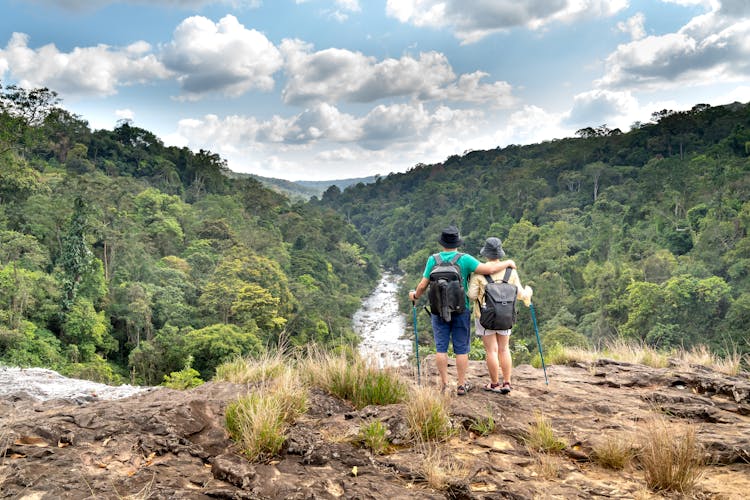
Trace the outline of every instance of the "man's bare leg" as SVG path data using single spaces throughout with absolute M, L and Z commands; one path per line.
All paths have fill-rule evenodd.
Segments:
M 457 381 L 458 385 L 461 386 L 465 384 L 466 380 L 466 375 L 468 368 L 468 354 L 463 354 L 459 355 L 456 355 Z
M 441 390 L 447 386 L 448 380 L 448 362 L 447 353 L 436 353 L 436 363 L 440 378 L 441 382 Z

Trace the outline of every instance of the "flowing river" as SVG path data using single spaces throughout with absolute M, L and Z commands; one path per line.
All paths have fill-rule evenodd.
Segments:
M 406 334 L 407 322 L 404 314 L 399 311 L 397 298 L 398 288 L 401 276 L 390 272 L 384 272 L 383 276 L 371 295 L 365 298 L 360 309 L 353 315 L 353 329 L 362 339 L 360 346 L 360 353 L 365 357 L 375 359 L 379 367 L 407 365 L 409 361 L 408 357 L 413 351 L 413 335 Z

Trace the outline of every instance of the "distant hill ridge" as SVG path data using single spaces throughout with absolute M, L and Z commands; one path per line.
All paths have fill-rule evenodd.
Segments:
M 251 177 L 256 179 L 267 187 L 283 194 L 293 199 L 309 199 L 315 196 L 320 197 L 330 186 L 334 185 L 343 191 L 347 186 L 355 185 L 360 183 L 367 184 L 375 182 L 377 176 L 332 180 L 315 181 L 313 180 L 300 180 L 292 181 L 281 179 L 261 176 L 254 174 L 232 172 L 231 176 L 240 178 L 243 177 Z

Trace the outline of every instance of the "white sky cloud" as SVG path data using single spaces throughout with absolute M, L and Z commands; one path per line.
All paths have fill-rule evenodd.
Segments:
M 37 49 L 28 47 L 29 37 L 21 33 L 14 33 L 5 48 L 0 50 L 0 68 L 5 67 L 23 87 L 47 87 L 68 95 L 90 94 L 104 96 L 115 94 L 118 86 L 149 82 L 168 78 L 171 74 L 157 59 L 153 54 L 149 54 L 150 45 L 145 42 L 136 42 L 123 49 L 114 48 L 103 44 L 91 47 L 75 48 L 69 53 L 60 52 L 54 44 L 45 45 Z
M 443 28 L 448 26 L 463 43 L 472 43 L 494 33 L 516 27 L 526 27 L 532 29 L 538 29 L 555 22 L 563 22 L 568 23 L 587 18 L 611 16 L 625 8 L 628 4 L 627 0 L 502 0 L 475 2 L 466 2 L 462 0 L 387 0 L 386 13 L 402 22 L 421 27 Z
M 237 8 L 257 8 L 262 2 L 262 0 L 123 0 L 31 0 L 35 3 L 62 8 L 66 10 L 77 11 L 92 10 L 104 7 L 108 5 L 119 3 L 130 3 L 136 5 L 140 4 L 159 5 L 166 7 L 179 7 L 187 9 L 198 9 L 208 5 L 221 4 Z
M 133 120 L 135 116 L 135 114 L 132 110 L 128 109 L 118 109 L 116 110 L 115 111 L 115 116 L 119 119 Z
M 312 45 L 298 40 L 286 40 L 280 45 L 286 61 L 285 70 L 289 81 L 283 91 L 283 101 L 292 104 L 301 104 L 326 100 L 330 102 L 371 102 L 390 97 L 406 97 L 424 100 L 444 100 L 487 103 L 497 106 L 505 106 L 512 102 L 511 88 L 507 82 L 481 83 L 480 79 L 486 77 L 487 73 L 477 72 L 461 76 L 457 78 L 446 56 L 435 51 L 420 53 L 418 57 L 404 56 L 399 59 L 390 58 L 379 61 L 372 57 L 349 50 L 332 48 L 314 52 Z
M 610 129 L 619 128 L 627 132 L 627 126 L 637 119 L 641 111 L 637 101 L 630 92 L 616 92 L 605 90 L 592 90 L 574 96 L 573 107 L 561 123 L 569 127 L 580 128 L 607 124 Z
M 645 16 L 640 12 L 625 21 L 619 22 L 617 25 L 617 29 L 622 32 L 629 34 L 632 40 L 638 40 L 643 38 L 646 34 L 644 24 L 645 26 Z
M 714 4 L 714 11 L 694 18 L 679 31 L 658 36 L 649 36 L 620 46 L 606 59 L 606 72 L 597 83 L 602 88 L 638 88 L 649 89 L 688 85 L 704 85 L 718 81 L 732 81 L 750 77 L 750 2 L 726 2 L 720 9 Z
M 281 68 L 283 62 L 279 51 L 263 34 L 255 30 L 247 30 L 233 15 L 227 15 L 216 23 L 202 16 L 196 16 L 186 19 L 176 28 L 172 42 L 163 47 L 161 57 L 165 66 L 179 75 L 177 79 L 188 98 L 199 98 L 207 93 L 220 92 L 232 97 L 236 97 L 252 89 L 268 91 L 274 87 L 273 74 Z

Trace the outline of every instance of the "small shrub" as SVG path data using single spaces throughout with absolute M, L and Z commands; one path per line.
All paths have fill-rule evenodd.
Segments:
M 690 493 L 701 476 L 703 471 L 702 450 L 697 441 L 695 426 L 684 426 L 681 431 L 663 417 L 657 417 L 647 424 L 642 435 L 640 451 L 638 457 L 643 468 L 645 480 L 649 488 L 656 491 L 675 491 L 684 494 Z
M 387 450 L 389 446 L 387 435 L 388 430 L 386 425 L 380 420 L 374 420 L 362 426 L 360 430 L 359 437 L 364 446 L 370 450 L 374 454 L 384 454 Z
M 161 385 L 165 386 L 172 389 L 181 390 L 185 390 L 199 386 L 205 382 L 200 377 L 200 373 L 191 367 L 193 359 L 190 355 L 185 363 L 185 367 L 180 371 L 171 373 L 164 376 L 164 380 Z
M 537 412 L 533 423 L 529 424 L 525 441 L 526 445 L 533 450 L 543 452 L 558 452 L 564 450 L 567 446 L 567 441 L 556 437 L 553 429 L 548 419 L 542 414 Z
M 483 361 L 486 356 L 486 351 L 483 343 L 480 337 L 474 336 L 472 339 L 470 346 L 470 351 L 468 354 L 468 359 L 473 360 Z
M 549 349 L 544 351 L 544 359 L 546 365 L 559 365 L 566 364 L 569 358 L 567 356 L 566 350 L 561 344 L 553 344 Z M 531 365 L 536 368 L 541 368 L 542 366 L 540 353 L 538 351 L 531 361 Z
M 631 441 L 620 436 L 610 436 L 603 439 L 593 446 L 593 461 L 603 467 L 614 470 L 621 470 L 627 467 L 633 460 L 636 451 Z
M 406 420 L 415 439 L 423 441 L 438 441 L 445 440 L 454 434 L 447 407 L 447 401 L 436 390 L 426 387 L 419 387 L 413 389 L 406 403 Z

